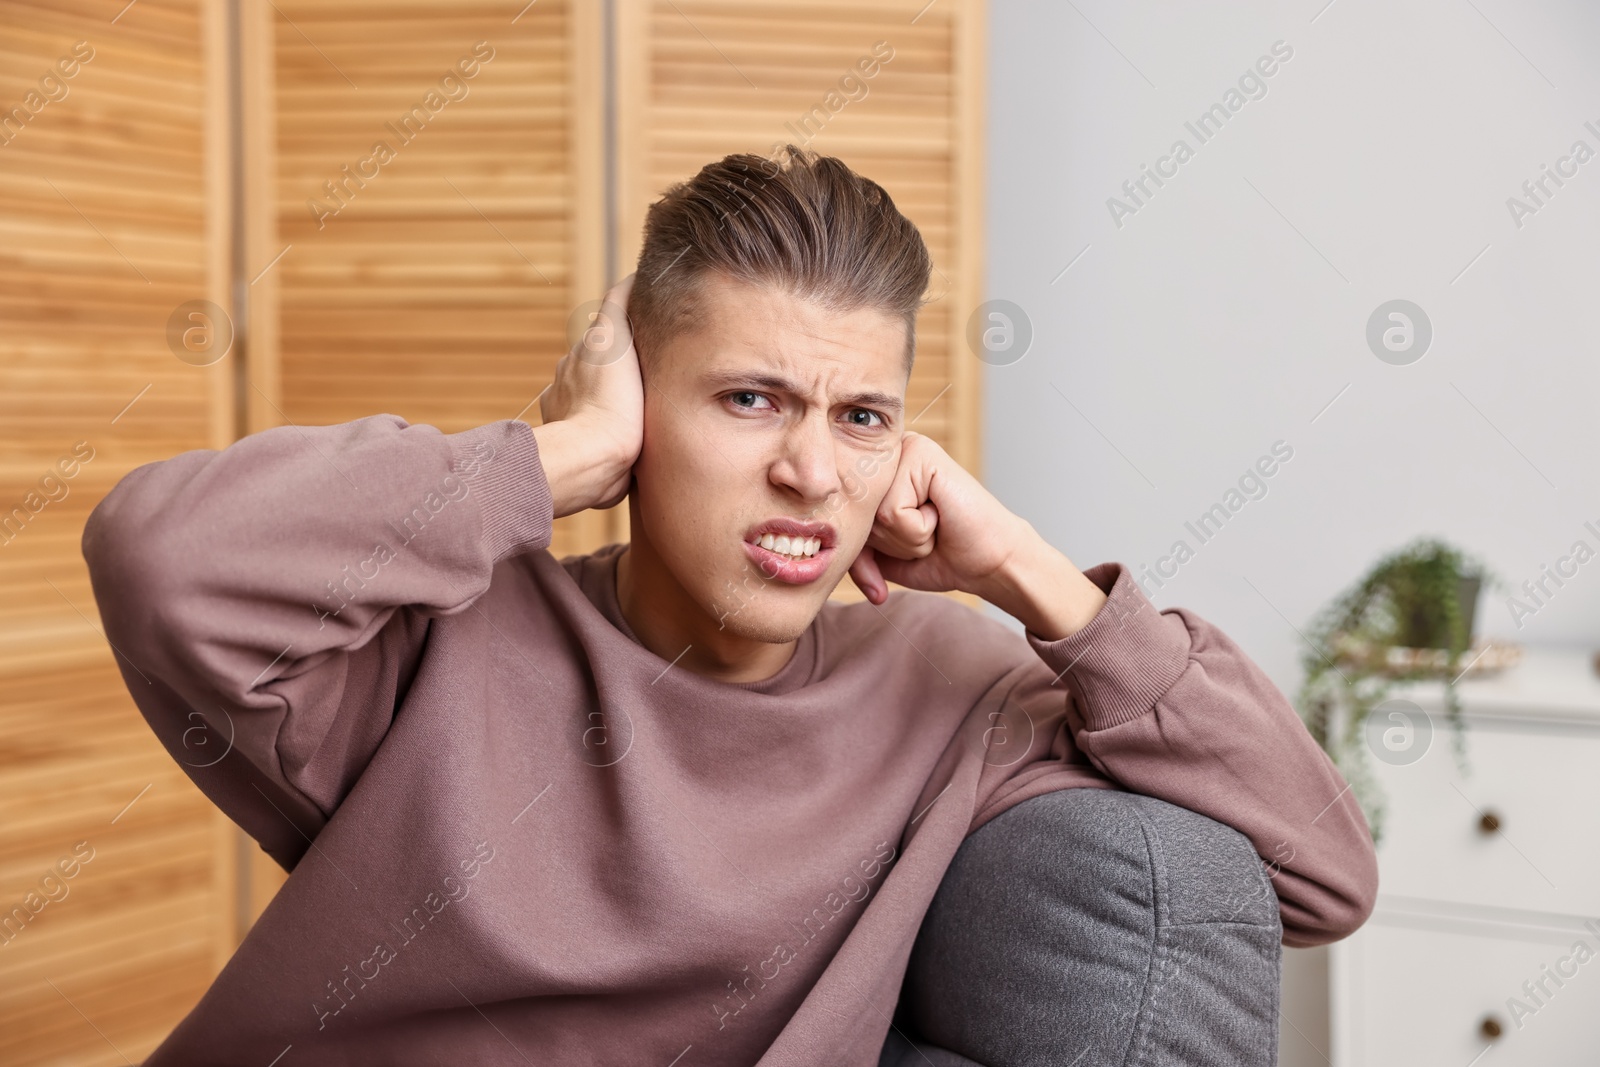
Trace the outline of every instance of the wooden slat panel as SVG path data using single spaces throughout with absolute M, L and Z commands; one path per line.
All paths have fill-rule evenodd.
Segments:
M 556 0 L 532 5 L 513 23 L 501 4 L 279 1 L 275 35 L 276 193 L 279 246 L 293 246 L 279 265 L 281 408 L 290 421 L 321 425 L 386 411 L 451 432 L 519 414 L 537 425 L 537 407 L 527 408 L 548 382 L 567 342 L 568 314 L 601 291 L 598 254 L 598 84 L 576 98 L 575 80 L 593 77 L 597 64 L 578 64 L 574 49 L 598 47 L 597 14 Z M 494 56 L 448 89 L 451 98 L 418 129 L 398 130 L 401 121 L 479 41 L 488 41 Z M 558 555 L 592 549 L 607 539 L 604 518 L 592 515 L 560 520 L 553 549 Z M 395 152 L 391 162 L 365 164 L 379 141 Z M 578 237 L 579 219 L 587 219 L 589 248 Z M 319 219 L 307 201 L 338 212 Z M 342 183 L 340 199 L 329 193 L 328 182 Z M 579 113 L 590 115 L 590 126 L 576 128 Z
M 0 878 L 0 972 L 0 1063 L 119 1063 L 148 1054 L 204 991 L 231 945 L 231 846 L 218 832 L 222 819 L 158 743 L 135 708 L 102 635 L 78 545 L 87 514 L 124 473 L 141 464 L 227 439 L 216 409 L 229 366 L 196 367 L 179 360 L 167 347 L 167 319 L 181 302 L 219 297 L 213 252 L 220 235 L 207 210 L 214 178 L 207 131 L 210 41 L 199 0 L 144 0 L 112 22 L 127 1 L 64 0 L 48 4 L 0 3 L 0 124 L 80 40 L 95 52 L 64 84 L 67 92 L 0 133 L 0 197 L 7 207 L 0 231 L 0 561 Z M 80 840 L 95 851 L 56 899 L 22 922 L 12 913 Z M 66 479 L 54 467 L 80 443 L 91 458 Z

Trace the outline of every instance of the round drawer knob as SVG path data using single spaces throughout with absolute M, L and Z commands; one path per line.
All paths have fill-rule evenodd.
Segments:
M 1479 824 L 1480 832 L 1486 835 L 1492 834 L 1498 831 L 1502 824 L 1502 818 L 1498 813 L 1492 810 L 1485 810 L 1480 817 Z
M 1479 1032 L 1482 1038 L 1489 1041 L 1494 1041 L 1501 1037 L 1504 1031 L 1504 1027 L 1497 1017 L 1493 1015 L 1485 1015 L 1479 1025 Z

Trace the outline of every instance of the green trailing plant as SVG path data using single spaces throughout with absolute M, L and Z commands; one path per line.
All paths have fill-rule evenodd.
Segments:
M 1401 684 L 1425 680 L 1442 682 L 1444 706 L 1455 758 L 1464 776 L 1468 771 L 1460 696 L 1454 683 L 1463 670 L 1472 639 L 1472 615 L 1478 591 L 1490 578 L 1485 566 L 1438 539 L 1422 538 L 1379 560 L 1365 575 L 1324 608 L 1313 623 L 1302 659 L 1305 680 L 1297 704 L 1307 727 L 1346 778 L 1365 813 L 1375 841 L 1381 839 L 1386 800 L 1372 772 L 1363 736 L 1369 714 Z M 1437 650 L 1431 654 L 1416 654 L 1418 650 Z

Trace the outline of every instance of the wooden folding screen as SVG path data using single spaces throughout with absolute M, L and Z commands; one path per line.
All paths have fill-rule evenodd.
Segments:
M 0 18 L 0 477 L 0 901 L 0 1063 L 121 1064 L 148 1053 L 204 990 L 235 942 L 234 831 L 164 751 L 133 706 L 103 635 L 78 546 L 85 518 L 114 482 L 137 465 L 232 439 L 227 397 L 231 362 L 206 345 L 208 324 L 179 313 L 174 346 L 168 323 L 190 301 L 224 302 L 222 158 L 212 150 L 225 96 L 215 82 L 220 26 L 193 0 L 79 0 L 7 6 Z

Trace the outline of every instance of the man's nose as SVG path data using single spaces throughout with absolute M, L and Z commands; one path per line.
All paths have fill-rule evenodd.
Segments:
M 839 475 L 836 446 L 830 425 L 824 415 L 806 418 L 791 426 L 784 435 L 780 453 L 770 472 L 770 478 L 776 484 L 791 490 L 807 502 L 820 503 L 842 488 Z

